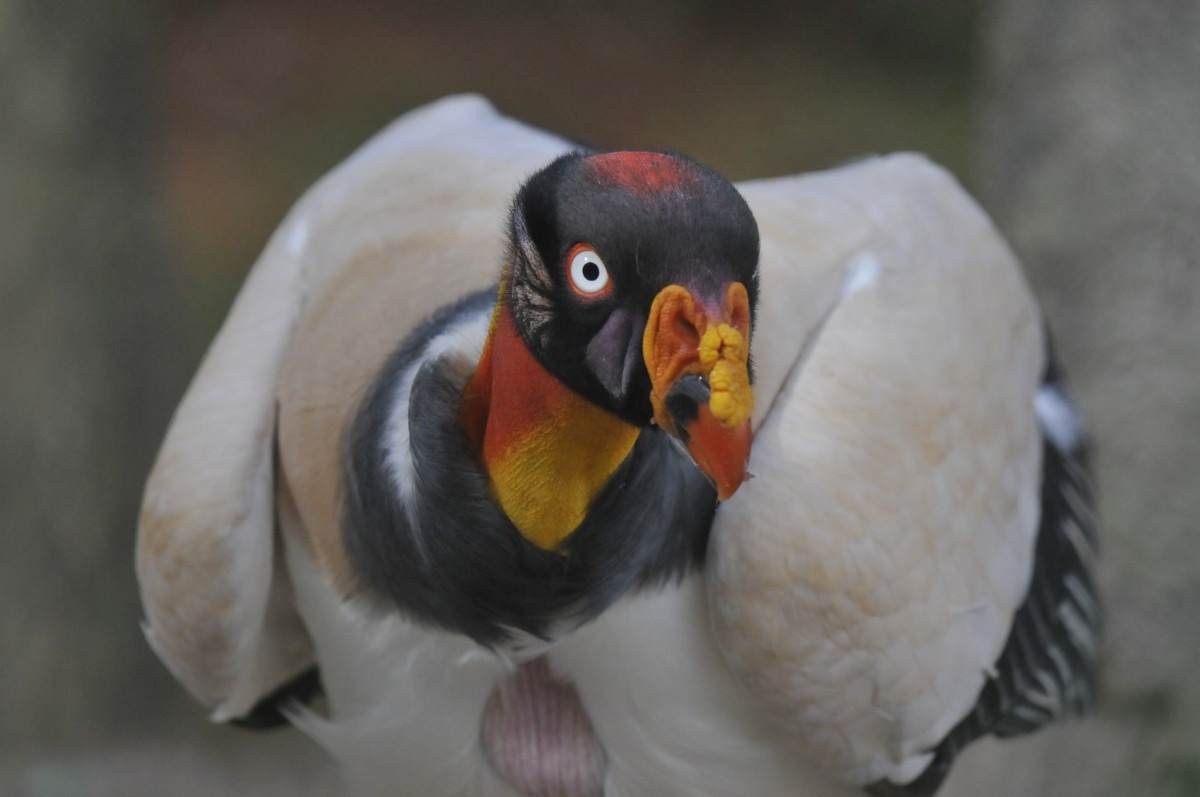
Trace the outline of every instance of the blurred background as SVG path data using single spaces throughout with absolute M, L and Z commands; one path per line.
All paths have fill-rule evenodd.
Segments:
M 320 751 L 291 731 L 257 734 L 212 725 L 155 660 L 141 637 L 132 555 L 139 490 L 173 408 L 252 262 L 276 224 L 303 190 L 398 113 L 450 92 L 481 91 L 508 115 L 601 147 L 668 147 L 690 153 L 737 180 L 821 168 L 868 153 L 920 149 L 950 168 L 982 202 L 1014 245 L 1047 312 L 1095 436 L 1105 551 L 1101 579 L 1109 610 L 1100 704 L 1094 717 L 1013 745 L 980 745 L 963 759 L 988 794 L 1200 796 L 1200 555 L 1194 539 L 1200 508 L 1200 5 L 1196 0 L 952 1 L 810 0 L 733 4 L 681 0 L 595 3 L 504 0 L 487 4 L 277 0 L 143 2 L 0 0 L 0 532 L 0 793 L 8 795 L 115 795 L 334 794 L 336 783 Z

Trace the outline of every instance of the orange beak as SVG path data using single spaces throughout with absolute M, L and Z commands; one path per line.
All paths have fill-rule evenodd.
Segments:
M 657 425 L 684 442 L 694 462 L 713 483 L 722 502 L 732 496 L 745 479 L 752 438 L 750 416 L 753 409 L 753 393 L 749 381 L 748 364 L 750 333 L 750 306 L 745 285 L 735 282 L 726 286 L 719 305 L 707 305 L 680 285 L 669 285 L 656 296 L 648 318 L 643 339 L 643 356 L 651 379 L 651 401 Z

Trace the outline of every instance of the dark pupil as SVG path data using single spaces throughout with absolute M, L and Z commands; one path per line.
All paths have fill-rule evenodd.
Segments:
M 600 275 L 600 270 L 598 265 L 590 261 L 585 263 L 582 269 L 582 274 L 585 280 L 590 282 L 599 279 Z

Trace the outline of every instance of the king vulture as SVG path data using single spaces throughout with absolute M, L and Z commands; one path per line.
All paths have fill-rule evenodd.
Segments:
M 731 184 L 700 163 L 668 152 L 590 152 L 497 114 L 483 99 L 451 98 L 406 114 L 311 190 L 291 211 L 254 267 L 175 416 L 147 485 L 136 553 L 148 641 L 173 674 L 219 721 L 295 723 L 339 760 L 357 794 L 575 796 L 933 794 L 963 747 L 981 735 L 1019 735 L 1089 705 L 1099 615 L 1091 570 L 1096 546 L 1081 422 L 1053 358 L 1039 310 L 1012 254 L 984 214 L 946 172 L 915 154 L 873 158 L 822 173 Z

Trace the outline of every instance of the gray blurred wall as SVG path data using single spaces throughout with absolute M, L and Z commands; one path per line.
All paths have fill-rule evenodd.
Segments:
M 1200 791 L 1200 378 L 1200 3 L 1190 0 L 1070 0 L 1003 0 L 990 6 L 984 20 L 984 65 L 979 107 L 978 186 L 981 199 L 1021 256 L 1049 317 L 1063 358 L 1094 435 L 1104 551 L 1100 575 L 1108 612 L 1098 712 L 1085 723 L 1039 734 L 1022 744 L 1041 764 L 1032 769 L 1001 751 L 988 766 L 995 795 L 1199 795 Z
M 179 304 L 164 266 L 166 247 L 154 169 L 154 82 L 151 42 L 158 22 L 151 3 L 0 1 L 0 382 L 0 527 L 5 545 L 0 561 L 0 754 L 37 745 L 84 743 L 122 729 L 155 727 L 167 709 L 168 679 L 144 651 L 130 557 L 140 485 L 194 353 L 181 350 L 172 314 Z

